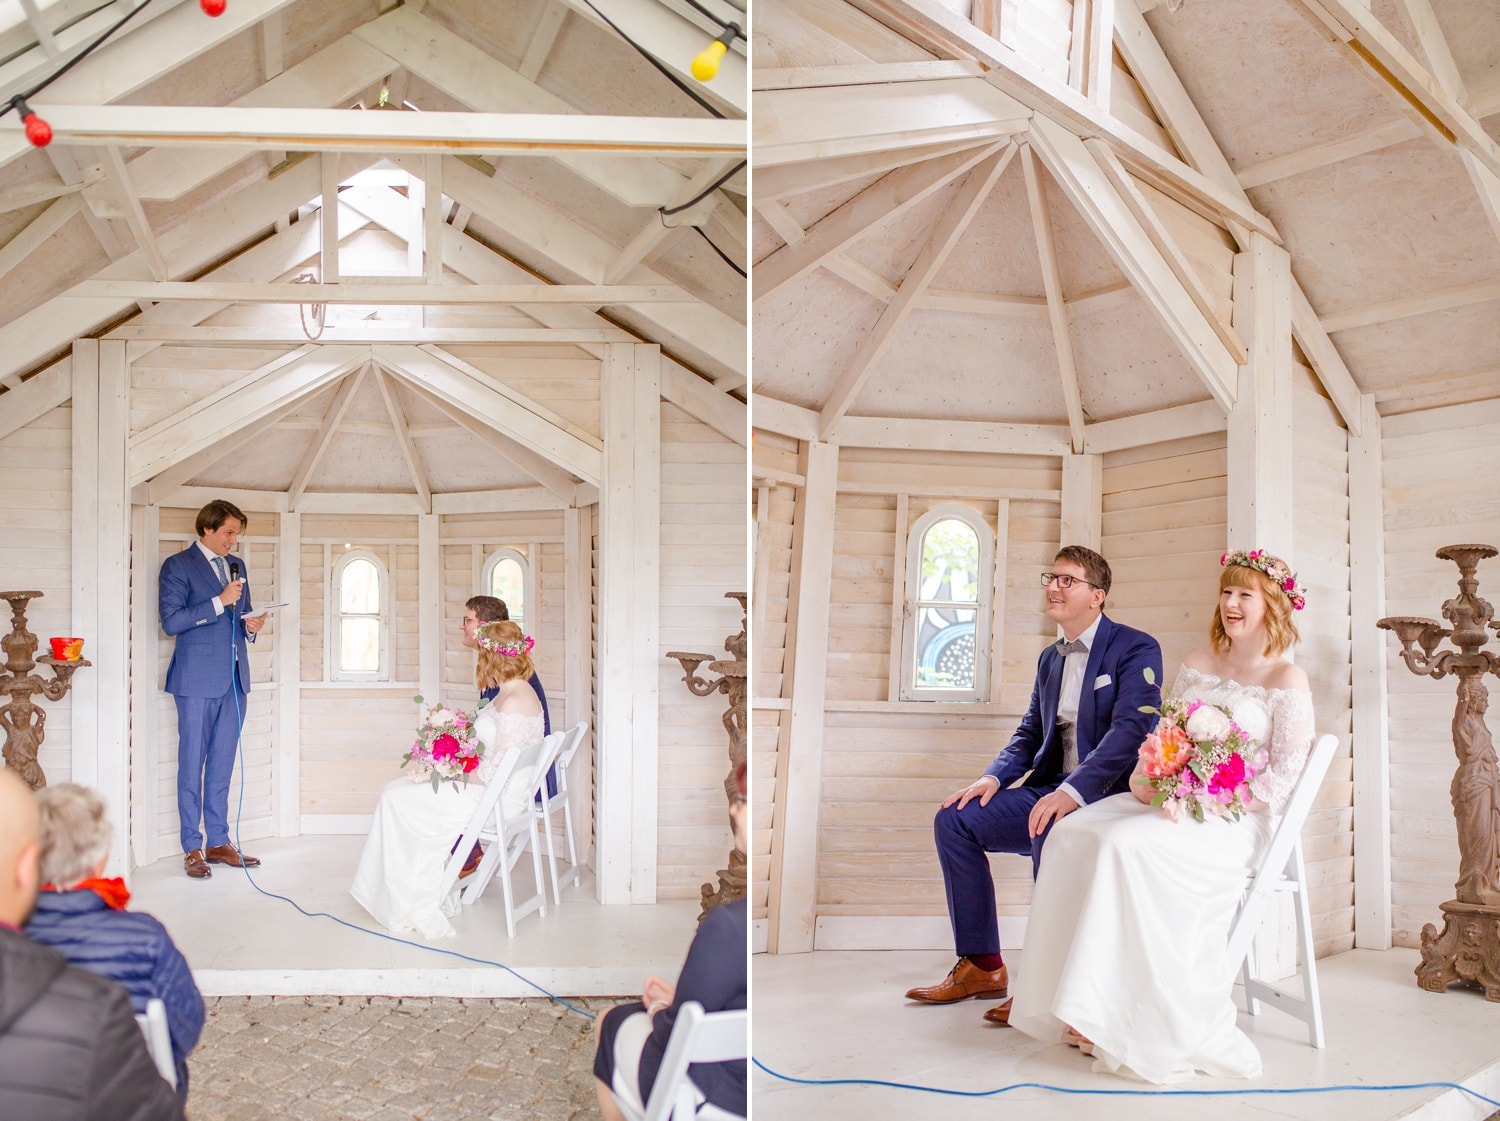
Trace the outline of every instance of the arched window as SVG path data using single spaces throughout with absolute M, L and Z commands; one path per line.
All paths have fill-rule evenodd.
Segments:
M 331 680 L 346 680 L 389 681 L 389 584 L 385 567 L 377 556 L 368 550 L 354 549 L 343 553 L 332 570 Z
M 908 540 L 906 599 L 902 640 L 901 700 L 986 700 L 988 691 L 990 610 L 993 576 L 994 543 L 991 532 L 978 512 L 965 506 L 945 505 L 928 512 L 913 523 Z
M 525 554 L 513 548 L 505 547 L 497 550 L 486 560 L 482 574 L 482 586 L 485 594 L 500 598 L 506 603 L 510 619 L 525 629 L 528 616 L 533 614 L 532 603 L 533 580 L 532 567 Z

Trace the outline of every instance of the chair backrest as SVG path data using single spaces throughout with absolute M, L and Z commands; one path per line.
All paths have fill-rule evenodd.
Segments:
M 506 752 L 500 761 L 490 782 L 486 785 L 478 803 L 446 864 L 440 881 L 438 898 L 444 898 L 455 882 L 475 842 L 494 813 L 502 791 L 523 764 L 528 752 L 533 753 L 532 757 L 544 747 L 546 740 L 541 740 L 525 748 Z
M 177 1085 L 176 1072 L 172 1054 L 169 1029 L 165 1004 L 160 998 L 152 998 L 147 1001 L 145 1013 L 136 1014 L 136 1020 L 143 1034 L 149 1052 L 162 1078 L 175 1089 Z
M 670 1037 L 642 1121 L 684 1121 L 693 1117 L 696 1104 L 687 1076 L 689 1064 L 745 1060 L 748 1054 L 748 1010 L 734 1010 L 706 1014 L 698 1002 L 688 1001 L 679 1007 Z
M 582 743 L 588 729 L 588 722 L 582 722 L 563 732 L 564 739 L 556 757 L 555 766 L 559 796 L 567 790 L 567 774 L 573 759 Z
M 1302 830 L 1338 745 L 1337 736 L 1325 733 L 1316 740 L 1270 841 L 1258 865 L 1252 870 L 1249 884 L 1226 949 L 1226 966 L 1233 972 L 1237 972 L 1249 949 L 1265 907 L 1284 875 L 1288 862 L 1300 843 Z

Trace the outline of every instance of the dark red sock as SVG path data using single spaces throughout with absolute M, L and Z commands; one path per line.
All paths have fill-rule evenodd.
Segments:
M 996 972 L 1004 965 L 1003 956 L 999 953 L 992 954 L 974 954 L 966 955 L 971 963 L 981 970 L 987 972 Z

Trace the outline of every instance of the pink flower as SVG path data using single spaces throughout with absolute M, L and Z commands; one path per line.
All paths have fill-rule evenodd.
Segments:
M 1145 773 L 1150 777 L 1155 778 L 1173 775 L 1184 768 L 1188 751 L 1191 746 L 1183 730 L 1175 724 L 1163 722 L 1144 741 L 1140 750 L 1140 756 L 1143 761 Z
M 1231 800 L 1239 785 L 1244 783 L 1246 776 L 1245 762 L 1238 753 L 1234 753 L 1221 763 L 1215 771 L 1208 785 L 1210 794 L 1221 795 L 1227 794 Z
M 459 753 L 461 745 L 457 739 L 450 734 L 444 734 L 437 737 L 432 744 L 431 753 L 434 760 L 441 762 L 450 760 L 456 757 Z
M 1169 819 L 1175 822 L 1180 821 L 1183 815 L 1183 809 L 1182 802 L 1176 798 L 1169 798 L 1164 803 L 1162 808 Z
M 479 763 L 479 756 L 470 755 L 462 759 L 462 765 L 463 773 L 467 774 L 476 769 Z

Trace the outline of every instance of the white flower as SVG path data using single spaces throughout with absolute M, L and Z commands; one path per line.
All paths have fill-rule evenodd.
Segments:
M 1229 733 L 1231 726 L 1229 718 L 1216 706 L 1209 704 L 1203 704 L 1189 717 L 1185 729 L 1189 738 L 1196 742 L 1207 740 L 1219 741 Z

